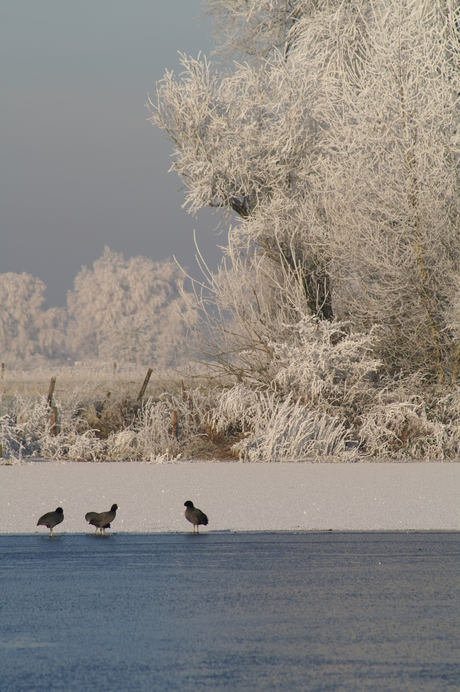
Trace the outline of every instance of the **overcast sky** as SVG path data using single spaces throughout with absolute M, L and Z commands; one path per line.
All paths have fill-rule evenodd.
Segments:
M 184 199 L 177 174 L 168 173 L 172 148 L 161 131 L 147 122 L 146 96 L 153 93 L 166 68 L 180 70 L 178 50 L 196 57 L 199 51 L 209 56 L 212 48 L 211 23 L 200 18 L 200 0 L 0 0 L 0 272 L 27 272 L 45 281 L 47 306 L 65 305 L 67 292 L 82 265 L 92 266 L 106 244 L 128 257 L 141 254 L 157 261 L 174 255 L 197 276 L 192 230 L 196 229 L 200 248 L 212 267 L 216 268 L 223 239 L 214 232 L 220 218 L 205 209 L 196 219 L 181 208 Z

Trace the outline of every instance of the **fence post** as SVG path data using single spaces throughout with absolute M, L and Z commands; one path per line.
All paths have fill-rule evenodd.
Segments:
M 47 399 L 49 408 L 52 408 L 53 395 L 56 381 L 56 377 L 52 377 L 50 381 L 49 390 Z
M 137 402 L 142 401 L 142 399 L 145 393 L 151 375 L 153 371 L 150 367 L 148 370 L 141 389 L 137 398 Z
M 180 380 L 181 389 L 182 393 L 182 397 L 183 401 L 186 401 L 187 397 L 185 389 L 185 387 L 182 377 Z
M 57 434 L 57 407 L 53 406 L 51 410 L 51 429 L 50 431 L 52 436 L 56 436 Z

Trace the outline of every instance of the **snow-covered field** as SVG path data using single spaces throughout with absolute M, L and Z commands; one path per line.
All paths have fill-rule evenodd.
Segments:
M 65 520 L 56 530 L 56 534 L 92 531 L 83 518 L 87 511 L 106 511 L 114 502 L 121 506 L 111 530 L 121 532 L 155 532 L 188 531 L 192 528 L 183 517 L 184 501 L 190 499 L 209 516 L 209 525 L 200 531 L 304 530 L 460 530 L 460 463 L 362 463 L 358 464 L 312 463 L 254 463 L 180 462 L 159 464 L 145 463 L 88 463 L 43 461 L 0 467 L 0 533 L 48 533 L 47 529 L 36 526 L 38 516 L 59 506 L 64 508 Z

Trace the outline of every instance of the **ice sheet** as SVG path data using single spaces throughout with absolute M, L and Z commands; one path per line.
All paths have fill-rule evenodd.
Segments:
M 127 532 L 188 531 L 191 527 L 184 518 L 184 501 L 191 500 L 209 516 L 209 525 L 200 531 L 307 530 L 382 530 L 431 529 L 456 530 L 460 529 L 460 463 L 363 463 L 359 464 L 311 463 L 248 463 L 188 462 L 156 464 L 144 462 L 90 463 L 42 461 L 12 466 L 0 466 L 0 533 L 47 533 L 46 527 L 35 527 L 39 516 L 59 506 L 64 507 L 65 521 L 55 529 L 55 533 L 76 533 L 92 531 L 84 519 L 86 511 L 107 511 L 114 502 L 121 506 L 112 525 L 112 531 Z

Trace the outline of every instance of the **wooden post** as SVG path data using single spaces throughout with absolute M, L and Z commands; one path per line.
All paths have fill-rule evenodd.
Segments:
M 57 434 L 57 407 L 53 406 L 51 410 L 51 431 L 50 431 L 52 436 L 56 436 Z
M 182 393 L 182 397 L 183 401 L 186 401 L 187 397 L 183 380 L 181 377 L 180 382 Z
M 49 408 L 52 408 L 53 395 L 56 381 L 56 377 L 52 377 L 50 381 L 49 390 L 47 399 Z
M 178 418 L 177 411 L 173 409 L 172 416 L 172 436 L 177 439 L 178 433 Z
M 137 398 L 137 402 L 141 401 L 144 395 L 149 382 L 150 377 L 153 371 L 150 367 L 148 370 L 141 389 Z

